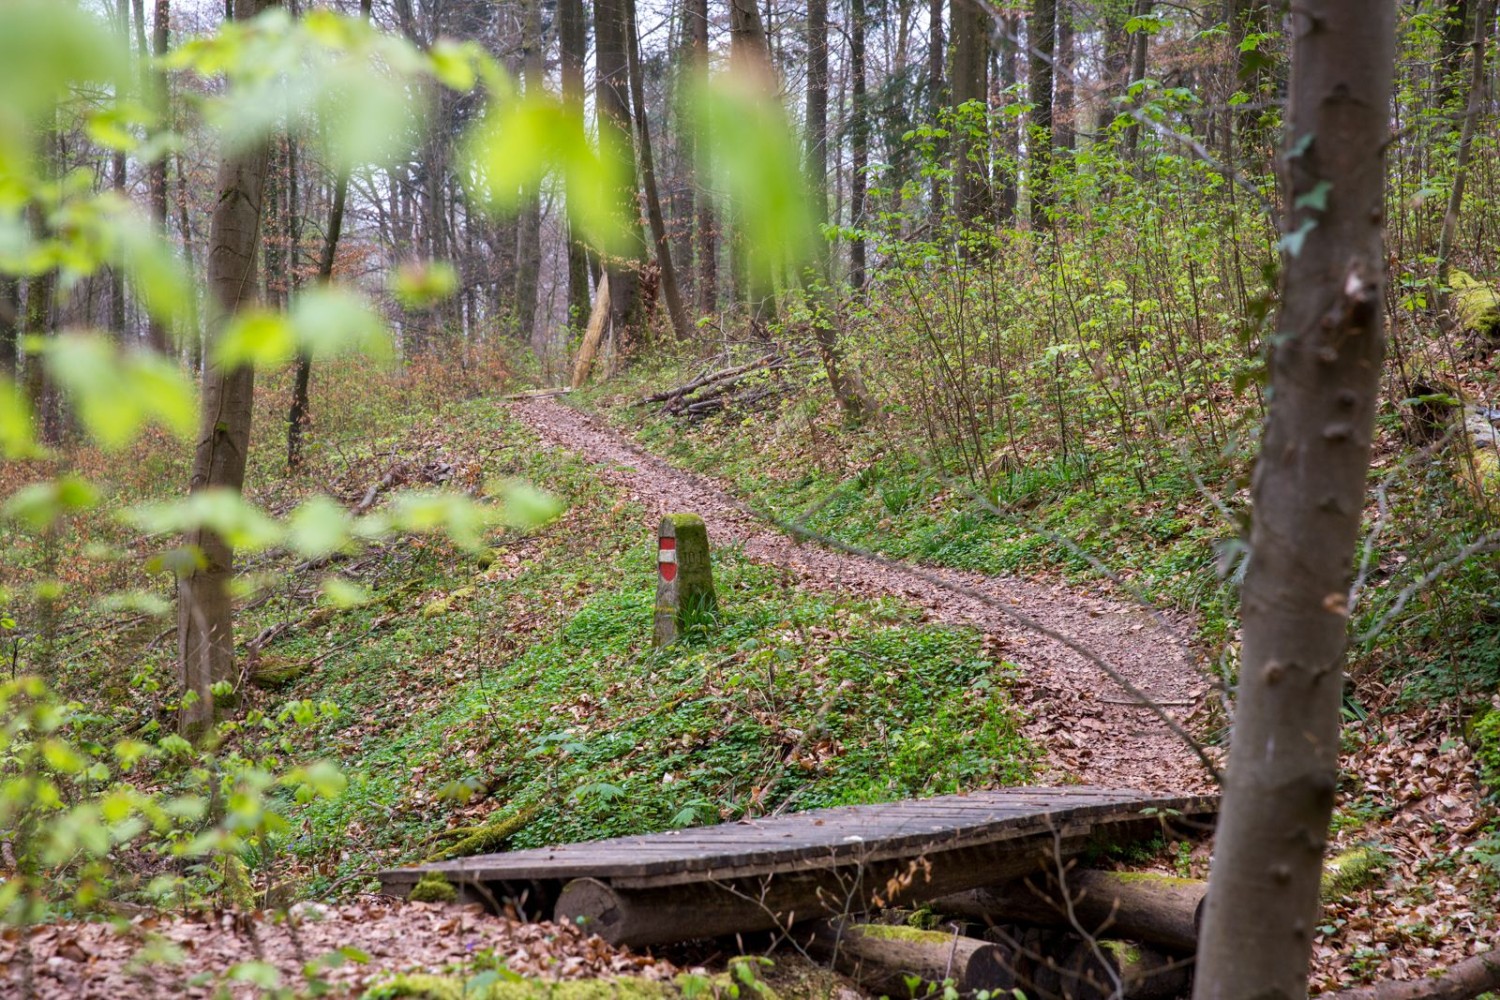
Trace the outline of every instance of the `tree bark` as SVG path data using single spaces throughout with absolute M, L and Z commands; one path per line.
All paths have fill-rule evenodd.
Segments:
M 123 342 L 126 324 L 125 277 L 123 266 L 116 265 L 109 268 L 110 293 L 110 307 L 109 328 L 119 341 Z M 118 149 L 113 151 L 111 158 L 112 173 L 111 186 L 118 197 L 124 199 L 127 185 L 127 161 L 125 151 Z M 117 10 L 119 41 L 122 50 L 128 52 L 130 45 L 130 9 L 126 2 L 119 2 Z M 117 110 L 123 110 L 125 100 L 123 76 L 115 82 L 115 101 Z
M 179 677 L 188 701 L 179 713 L 180 732 L 191 738 L 199 738 L 211 727 L 214 716 L 212 685 L 234 680 L 233 614 L 229 585 L 233 572 L 233 550 L 225 539 L 208 528 L 188 532 L 184 545 L 200 554 L 200 566 L 180 576 L 178 620 Z M 266 174 L 270 152 L 270 141 L 260 141 L 221 159 L 207 264 L 211 331 L 218 332 L 236 312 L 253 303 Z M 204 376 L 201 419 L 190 484 L 191 491 L 210 489 L 242 490 L 251 429 L 254 371 L 248 364 L 225 370 L 210 360 Z M 234 0 L 234 15 L 238 21 L 254 17 L 277 0 Z
M 927 77 L 930 119 L 933 127 L 938 126 L 941 109 L 947 104 L 944 88 L 944 69 L 943 0 L 929 0 L 928 20 L 929 38 Z M 943 187 L 940 178 L 933 176 L 930 186 L 930 211 L 934 219 L 940 218 L 944 207 Z M 940 146 L 937 156 L 942 157 Z
M 645 102 L 635 0 L 622 0 L 626 14 L 626 32 L 630 61 L 630 79 L 640 158 L 640 165 L 647 206 L 647 212 L 660 273 L 661 287 L 675 336 L 682 341 L 690 340 L 693 328 L 681 296 L 662 209 Z
M 587 23 L 582 0 L 558 0 L 559 43 L 561 66 L 562 99 L 570 113 L 570 122 L 581 131 L 584 118 L 584 68 L 587 52 Z M 577 328 L 585 322 L 590 309 L 590 294 L 588 256 L 585 244 L 577 236 L 570 222 L 567 251 L 568 297 L 568 326 Z
M 1029 158 L 1030 217 L 1032 228 L 1038 230 L 1051 227 L 1048 210 L 1052 204 L 1050 172 L 1052 164 L 1054 63 L 1057 0 L 1033 0 L 1028 21 L 1029 65 L 1029 99 L 1032 106 L 1030 123 Z
M 953 58 L 951 74 L 952 101 L 956 107 L 975 100 L 988 108 L 989 19 L 985 9 L 975 0 L 951 0 Z M 966 225 L 979 220 L 990 221 L 992 213 L 989 179 L 989 140 L 986 128 L 984 136 L 972 136 L 961 130 L 955 131 L 952 143 L 953 171 L 957 179 L 956 213 Z
M 0 278 L 0 375 L 14 379 L 19 370 L 18 345 L 18 331 L 21 315 L 20 283 L 16 278 L 4 276 Z
M 168 228 L 167 157 L 163 153 L 147 167 L 148 197 L 151 216 L 159 236 L 165 239 Z M 142 87 L 153 111 L 158 116 L 158 129 L 170 130 L 170 99 L 167 77 L 147 64 L 143 54 Z M 168 50 L 170 15 L 170 0 L 155 0 L 152 23 L 152 41 L 151 54 L 158 59 L 164 58 Z M 170 352 L 171 337 L 165 323 L 153 316 L 149 320 L 147 336 L 151 348 L 163 354 Z
M 1101 937 L 1126 938 L 1155 944 L 1176 952 L 1190 954 L 1196 949 L 1206 882 L 1157 875 L 1088 870 L 1068 872 L 1065 891 L 1051 878 L 976 890 L 932 902 L 933 911 L 994 924 L 1020 922 L 1050 926 L 1071 926 L 1068 910 L 1083 929 Z
M 538 290 L 541 267 L 541 204 L 539 183 L 534 183 L 525 188 L 517 229 L 517 267 L 514 291 L 518 341 L 524 345 L 530 345 L 535 328 Z M 542 93 L 545 70 L 545 49 L 542 36 L 542 0 L 524 0 L 524 24 L 522 30 L 522 59 L 525 94 L 529 99 Z
M 1437 280 L 1440 289 L 1447 286 L 1451 254 L 1456 235 L 1467 182 L 1468 169 L 1477 122 L 1483 107 L 1485 92 L 1486 45 L 1495 10 L 1495 0 L 1479 0 L 1472 45 L 1472 67 L 1467 106 L 1462 122 L 1453 180 L 1440 233 L 1438 253 Z
M 627 224 L 626 241 L 629 247 L 624 257 L 613 257 L 605 260 L 605 270 L 610 289 L 611 321 L 616 337 L 624 338 L 640 326 L 643 313 L 640 291 L 639 268 L 644 258 L 645 244 L 641 225 L 629 95 L 629 68 L 626 52 L 624 0 L 595 0 L 596 99 L 601 153 L 614 158 L 617 176 L 626 179 L 617 194 L 618 211 Z
M 716 223 L 711 195 L 700 179 L 695 188 L 695 207 L 694 234 L 697 269 L 695 284 L 699 313 L 709 316 L 718 310 L 718 247 Z M 693 77 L 698 86 L 706 84 L 708 76 L 708 0 L 687 0 L 686 14 L 691 52 Z M 695 141 L 706 150 L 712 140 L 708 134 L 695 135 Z
M 1361 517 L 1384 346 L 1382 294 L 1386 259 L 1382 247 L 1384 172 L 1393 71 L 1395 5 L 1354 0 L 1305 0 L 1292 14 L 1292 78 L 1288 104 L 1284 231 L 1296 237 L 1283 243 L 1280 309 L 1270 361 L 1271 401 L 1252 488 L 1251 556 L 1241 594 L 1243 642 L 1230 756 L 1199 950 L 1195 997 L 1204 1000 L 1305 996 L 1310 953 L 1318 919 L 1322 856 L 1337 785 L 1342 669 L 1348 626 L 1347 597 Z
M 867 170 L 869 154 L 869 125 L 866 87 L 866 0 L 850 0 L 849 40 L 851 85 L 851 109 L 850 134 L 851 142 L 850 223 L 855 232 L 850 243 L 850 285 L 857 290 L 864 287 L 866 280 L 866 243 L 860 232 L 866 223 Z
M 776 75 L 764 24 L 756 0 L 730 0 L 731 32 L 731 66 L 751 86 L 760 87 L 767 96 L 776 95 Z M 743 238 L 743 226 L 735 226 L 731 246 L 738 295 L 747 306 L 752 329 L 761 339 L 769 339 L 769 325 L 775 321 L 777 311 L 774 292 L 762 278 L 752 277 L 748 257 L 748 249 Z

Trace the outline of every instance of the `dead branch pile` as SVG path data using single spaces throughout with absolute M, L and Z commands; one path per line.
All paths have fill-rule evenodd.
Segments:
M 681 415 L 694 420 L 703 418 L 726 408 L 751 406 L 780 394 L 786 389 L 779 381 L 761 376 L 783 371 L 807 360 L 811 355 L 805 351 L 787 353 L 773 351 L 749 362 L 703 374 L 679 386 L 645 396 L 639 401 L 640 405 L 660 403 L 665 413 Z

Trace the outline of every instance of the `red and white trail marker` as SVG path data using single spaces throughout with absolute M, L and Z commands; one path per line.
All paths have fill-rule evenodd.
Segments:
M 659 572 L 662 579 L 669 583 L 675 580 L 677 573 L 676 539 L 672 537 L 661 537 L 659 540 L 658 559 Z

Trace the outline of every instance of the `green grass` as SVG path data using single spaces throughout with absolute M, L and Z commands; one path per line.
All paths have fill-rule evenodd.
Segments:
M 493 405 L 480 402 L 454 415 L 489 446 L 493 470 L 523 475 L 570 503 L 563 520 L 533 535 L 497 537 L 491 569 L 442 546 L 391 552 L 373 603 L 291 632 L 268 648 L 269 656 L 318 663 L 275 698 L 327 698 L 339 703 L 341 715 L 295 740 L 295 757 L 330 756 L 351 776 L 350 790 L 337 801 L 309 807 L 304 831 L 283 846 L 319 871 L 314 891 L 381 866 L 419 860 L 440 846 L 439 832 L 514 807 L 537 811 L 509 843 L 525 846 L 643 832 L 792 809 L 937 794 L 988 785 L 1024 783 L 1032 774 L 1037 752 L 1019 734 L 1020 716 L 1006 693 L 1013 668 L 984 656 L 978 631 L 924 623 L 909 605 L 799 589 L 778 570 L 749 563 L 730 547 L 714 553 L 720 613 L 682 642 L 661 652 L 651 649 L 654 540 L 645 512 L 622 500 L 572 457 L 544 449 Z M 246 635 L 292 609 L 268 605 L 241 626 Z M 473 588 L 440 615 L 422 613 L 436 599 Z

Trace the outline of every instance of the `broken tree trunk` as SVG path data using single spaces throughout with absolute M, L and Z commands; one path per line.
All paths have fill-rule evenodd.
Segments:
M 1190 984 L 1192 960 L 1177 959 L 1153 950 L 1117 940 L 1100 940 L 1095 942 L 1083 941 L 1077 944 L 1073 953 L 1060 968 L 1059 977 L 1063 995 L 1075 1000 L 1109 1000 L 1115 996 L 1125 1000 L 1165 1000 L 1182 995 Z
M 604 329 L 610 315 L 610 285 L 608 281 L 601 281 L 598 285 L 597 294 L 575 365 L 570 386 L 575 389 L 579 388 L 586 382 L 597 355 Z
M 930 985 L 950 982 L 962 995 L 971 995 L 981 990 L 1010 990 L 1016 986 L 1010 953 L 1001 945 L 951 933 L 900 926 L 857 924 L 830 921 L 815 928 L 809 943 L 810 950 L 831 957 L 835 967 L 871 993 L 897 998 L 927 996 Z
M 1384 982 L 1321 995 L 1326 1000 L 1466 1000 L 1500 988 L 1500 948 L 1465 960 L 1453 966 L 1441 976 L 1407 981 Z
M 1067 913 L 1070 901 L 1074 920 L 1084 931 L 1152 943 L 1179 953 L 1190 954 L 1195 950 L 1207 882 L 1155 874 L 1084 870 L 1067 874 L 1066 895 L 1053 878 L 1044 887 L 1022 882 L 994 888 L 978 889 L 935 900 L 932 908 L 938 912 L 996 924 L 1020 922 L 1050 926 L 1073 926 Z

